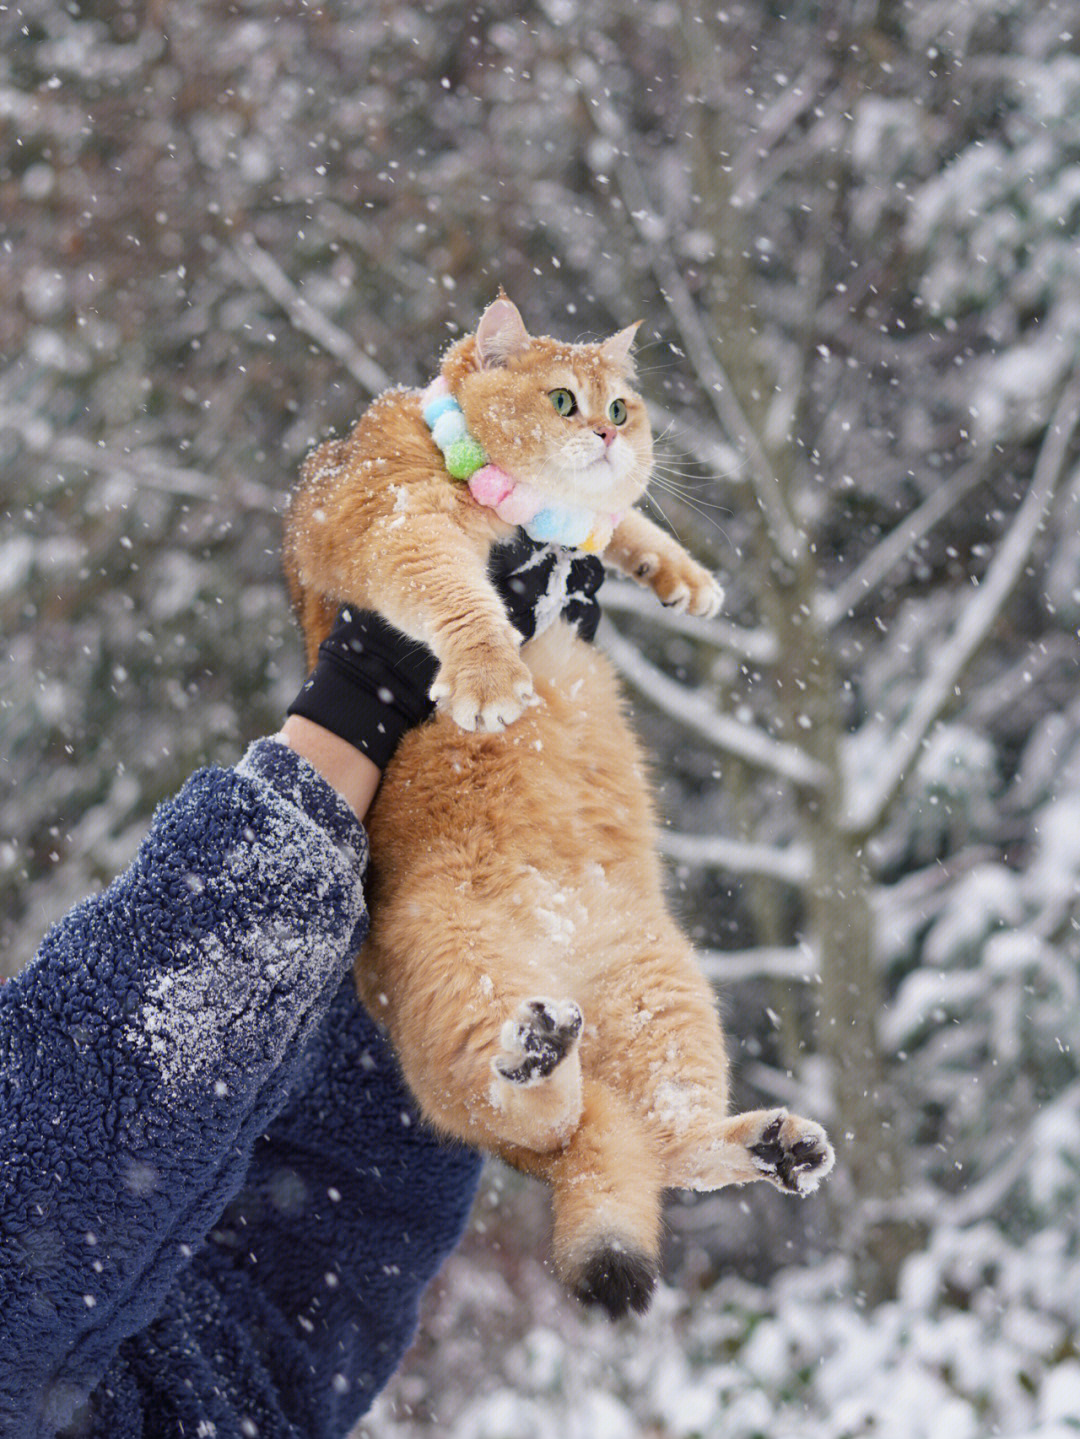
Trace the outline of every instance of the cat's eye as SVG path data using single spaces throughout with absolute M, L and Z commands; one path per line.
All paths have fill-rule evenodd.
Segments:
M 624 400 L 620 399 L 615 399 L 610 405 L 608 411 L 608 415 L 615 425 L 620 426 L 624 424 L 628 417 L 628 409 Z
M 569 416 L 575 413 L 577 409 L 577 401 L 571 390 L 563 388 L 558 388 L 549 392 L 549 397 L 557 413 L 562 416 Z

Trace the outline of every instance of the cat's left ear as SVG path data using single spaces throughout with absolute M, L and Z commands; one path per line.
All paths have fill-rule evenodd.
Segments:
M 623 369 L 628 377 L 633 377 L 636 368 L 632 353 L 632 346 L 638 330 L 642 322 L 638 321 L 618 332 L 602 343 L 601 352 L 605 360 Z
M 487 369 L 505 366 L 509 359 L 525 350 L 532 341 L 517 308 L 501 291 L 499 297 L 487 307 L 482 316 L 476 332 L 477 351 L 481 368 Z

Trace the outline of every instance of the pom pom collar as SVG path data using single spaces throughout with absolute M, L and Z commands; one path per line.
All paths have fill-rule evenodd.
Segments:
M 467 484 L 476 502 L 494 511 L 503 521 L 521 527 L 532 540 L 599 554 L 606 548 L 621 515 L 553 504 L 549 499 L 523 481 L 518 481 L 500 467 L 488 461 L 485 450 L 467 428 L 463 412 L 441 375 L 421 393 L 422 414 L 444 459 L 449 476 Z

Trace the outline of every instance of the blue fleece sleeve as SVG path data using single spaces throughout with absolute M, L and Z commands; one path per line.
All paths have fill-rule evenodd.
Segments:
M 114 1438 L 180 1430 L 156 1428 L 154 1386 L 140 1369 L 160 1347 L 178 1388 L 219 1394 L 244 1372 L 234 1352 L 248 1328 L 261 1334 L 278 1299 L 243 1278 L 204 1242 L 230 1202 L 259 1179 L 252 1157 L 292 1092 L 298 1117 L 334 1007 L 361 1014 L 343 982 L 366 925 L 361 886 L 367 841 L 351 810 L 306 764 L 281 744 L 262 740 L 235 771 L 201 771 L 158 815 L 134 863 L 107 891 L 81 904 L 50 932 L 30 966 L 0 990 L 0 1434 L 45 1436 L 114 1407 Z M 171 1329 L 183 1314 L 230 1335 L 214 1360 Z M 260 1414 L 278 1408 L 261 1432 L 296 1433 L 274 1394 L 275 1377 L 251 1378 Z M 467 1199 L 475 1182 L 475 1160 L 451 1175 Z M 416 1297 L 396 1293 L 391 1308 L 408 1311 L 410 1332 Z M 280 1164 L 265 1184 L 281 1185 Z
M 175 1439 L 180 1434 L 227 1439 L 344 1439 L 393 1372 L 415 1331 L 420 1294 L 460 1235 L 473 1199 L 480 1163 L 475 1151 L 440 1141 L 421 1123 L 389 1045 L 357 1000 L 351 976 L 343 984 L 305 1056 L 304 1070 L 288 1103 L 256 1145 L 244 1185 L 213 1226 L 207 1244 L 172 1288 L 156 1320 L 122 1345 L 76 1430 L 79 1439 Z

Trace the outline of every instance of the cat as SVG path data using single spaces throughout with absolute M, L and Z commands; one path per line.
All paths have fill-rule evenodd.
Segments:
M 426 1119 L 440 1131 L 491 1152 L 552 1185 L 556 1270 L 574 1293 L 615 1315 L 646 1309 L 659 1272 L 662 1191 L 670 1186 L 706 1190 L 763 1179 L 788 1192 L 809 1193 L 830 1170 L 835 1156 L 822 1127 L 778 1108 L 730 1116 L 724 1042 L 712 992 L 664 902 L 645 756 L 629 728 L 613 666 L 567 624 L 556 621 L 522 647 L 487 576 L 489 553 L 525 520 L 527 532 L 587 548 L 654 591 L 663 603 L 707 617 L 721 598 L 713 577 L 632 504 L 644 494 L 652 463 L 652 439 L 644 403 L 634 387 L 633 326 L 596 345 L 530 336 L 517 308 L 500 292 L 472 334 L 452 344 L 429 391 L 394 389 L 376 399 L 347 438 L 325 442 L 307 459 L 286 520 L 285 569 L 311 663 L 342 602 L 370 609 L 431 648 L 440 666 L 430 693 L 439 706 L 432 720 L 407 734 L 388 766 L 366 821 L 374 860 L 369 885 L 370 932 L 355 965 L 359 994 L 394 1043 L 403 1073 Z

